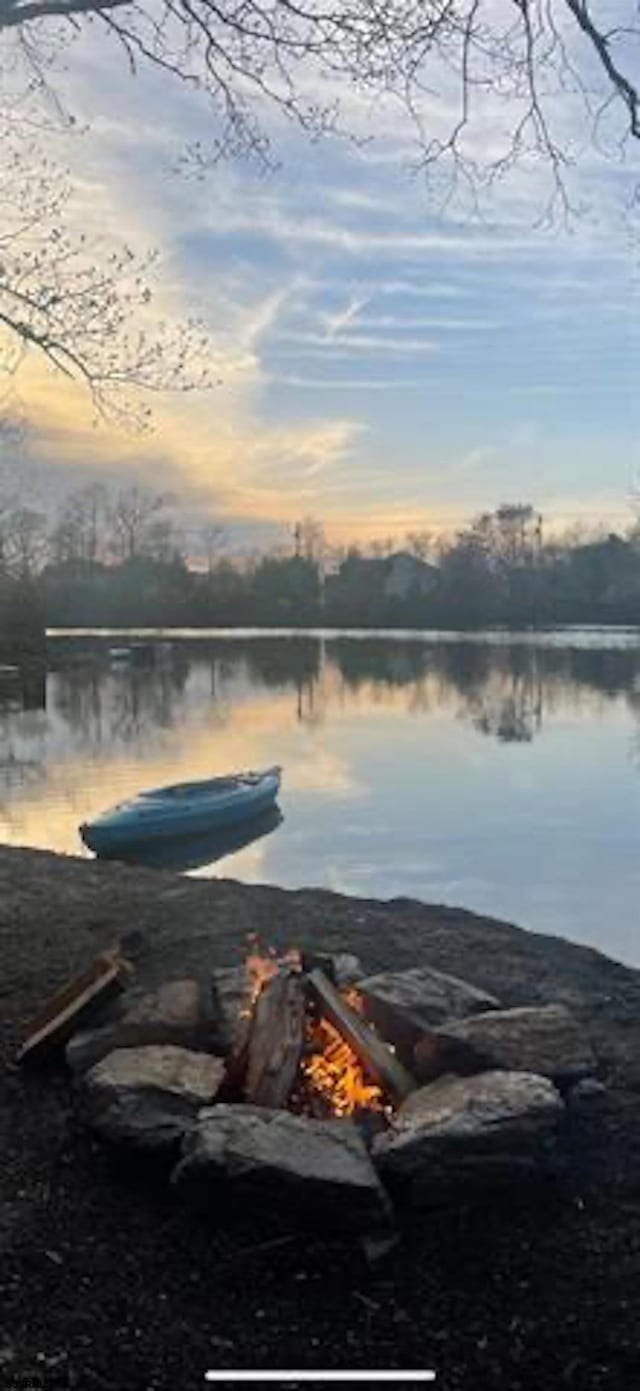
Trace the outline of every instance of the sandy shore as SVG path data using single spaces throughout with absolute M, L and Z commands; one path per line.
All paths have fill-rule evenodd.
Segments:
M 0 849 L 1 1047 L 0 1386 L 39 1369 L 45 1387 L 200 1388 L 206 1366 L 437 1367 L 443 1388 L 630 1388 L 640 1352 L 640 975 L 585 948 L 454 909 L 397 900 L 387 903 L 352 899 L 313 889 L 293 892 L 226 881 L 195 881 L 157 872 L 62 858 L 29 850 Z M 295 943 L 357 952 L 367 970 L 427 964 L 458 974 L 497 995 L 507 1005 L 561 999 L 583 1019 L 598 1054 L 608 1096 L 600 1111 L 573 1121 L 574 1172 L 562 1183 L 512 1199 L 413 1220 L 397 1250 L 380 1267 L 369 1269 L 359 1247 L 305 1236 L 270 1246 L 270 1227 L 234 1213 L 223 1230 L 208 1229 L 186 1217 L 162 1184 L 116 1168 L 76 1124 L 68 1079 L 62 1073 L 24 1078 L 11 1064 L 23 1021 L 53 989 L 103 947 L 127 936 L 142 984 L 237 962 L 249 931 L 277 945 Z

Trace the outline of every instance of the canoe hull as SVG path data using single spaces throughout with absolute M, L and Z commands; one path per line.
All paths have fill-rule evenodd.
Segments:
M 259 840 L 272 834 L 282 823 L 284 819 L 278 805 L 274 803 L 249 820 L 216 830 L 209 828 L 205 831 L 172 838 L 165 837 L 143 842 L 133 843 L 107 851 L 103 849 L 99 858 L 155 869 L 163 869 L 181 873 L 199 869 L 234 854 Z
M 172 805 L 169 800 L 155 802 L 142 798 L 106 813 L 79 827 L 82 840 L 96 854 L 109 855 L 120 849 L 192 836 L 199 833 L 222 831 L 258 817 L 274 804 L 280 788 L 280 770 L 270 770 L 253 783 L 242 786 L 225 797 L 201 796 L 190 801 L 186 799 L 178 805 Z

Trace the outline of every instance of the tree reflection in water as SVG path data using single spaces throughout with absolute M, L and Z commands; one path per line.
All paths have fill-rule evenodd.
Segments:
M 542 733 L 545 717 L 564 705 L 576 710 L 588 704 L 593 713 L 622 697 L 637 718 L 640 677 L 640 646 L 581 646 L 568 632 L 566 645 L 504 635 L 497 642 L 470 635 L 456 638 L 330 637 L 296 636 L 283 637 L 242 637 L 173 642 L 169 658 L 142 666 L 109 667 L 106 649 L 86 662 L 59 662 L 54 689 L 54 707 L 77 741 L 97 750 L 106 744 L 138 744 L 184 723 L 196 706 L 207 705 L 207 720 L 223 728 L 235 700 L 254 692 L 293 694 L 292 718 L 308 726 L 320 725 L 334 708 L 401 703 L 411 716 L 444 709 L 467 722 L 479 733 L 502 742 L 530 742 Z M 206 669 L 207 681 L 198 680 Z

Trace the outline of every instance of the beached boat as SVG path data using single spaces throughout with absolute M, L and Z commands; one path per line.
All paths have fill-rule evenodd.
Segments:
M 143 792 L 132 799 L 117 805 L 80 826 L 80 834 L 85 844 L 96 853 L 108 855 L 122 847 L 192 835 L 196 833 L 231 827 L 258 816 L 274 803 L 280 787 L 281 771 L 278 766 L 259 772 L 246 772 L 200 781 L 172 785 Z

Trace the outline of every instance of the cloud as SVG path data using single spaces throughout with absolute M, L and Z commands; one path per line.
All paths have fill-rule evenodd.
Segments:
M 439 346 L 435 341 L 428 339 L 379 336 L 356 333 L 343 336 L 335 334 L 328 338 L 324 335 L 312 332 L 300 333 L 284 331 L 276 336 L 278 345 L 281 351 L 283 344 L 292 343 L 292 349 L 283 349 L 300 355 L 300 349 L 311 355 L 330 355 L 350 356 L 361 352 L 387 354 L 433 354 L 439 350 Z
M 185 508 L 225 519 L 244 536 L 272 536 L 304 507 L 325 518 L 332 532 L 345 538 L 406 530 L 498 502 L 490 491 L 507 483 L 519 497 L 535 491 L 568 499 L 605 494 L 614 460 L 636 457 L 640 412 L 635 385 L 634 321 L 639 306 L 632 248 L 613 234 L 613 218 L 577 227 L 572 237 L 534 230 L 532 210 L 539 186 L 529 170 L 495 206 L 495 225 L 457 220 L 428 202 L 423 185 L 400 166 L 411 150 L 409 126 L 387 101 L 378 109 L 360 93 L 347 94 L 346 114 L 360 134 L 377 134 L 380 144 L 363 148 L 329 142 L 311 147 L 290 129 L 282 131 L 282 167 L 267 179 L 237 165 L 221 165 L 207 181 L 183 180 L 171 174 L 183 143 L 210 135 L 209 116 L 196 96 L 147 71 L 131 81 L 108 44 L 83 39 L 68 66 L 69 102 L 81 119 L 92 117 L 93 133 L 60 147 L 74 182 L 77 220 L 99 252 L 114 239 L 160 250 L 156 309 L 166 319 L 202 314 L 211 335 L 211 366 L 224 385 L 209 395 L 158 401 L 156 434 L 139 440 L 92 427 L 85 398 L 29 357 L 18 386 L 31 423 L 30 456 L 61 487 L 97 473 L 181 492 Z M 523 416 L 531 417 L 531 437 L 516 434 Z M 591 177 L 606 192 L 597 160 Z M 446 101 L 434 110 L 434 119 L 446 115 Z
M 405 378 L 396 376 L 390 378 L 372 377 L 346 377 L 341 373 L 333 377 L 307 377 L 300 375 L 281 373 L 273 373 L 271 379 L 278 384 L 301 390 L 344 391 L 388 391 L 421 389 L 424 385 L 424 378 L 420 377 Z
M 326 325 L 326 337 L 332 338 L 340 334 L 358 318 L 361 312 L 369 302 L 369 297 L 356 296 L 351 298 L 345 308 L 335 314 L 326 314 L 322 317 Z
M 449 331 L 492 331 L 505 329 L 506 325 L 499 320 L 487 318 L 458 318 L 438 316 L 415 318 L 396 314 L 392 315 L 365 316 L 359 319 L 359 329 L 365 331 L 373 329 L 389 329 L 407 331 L 434 329 Z

